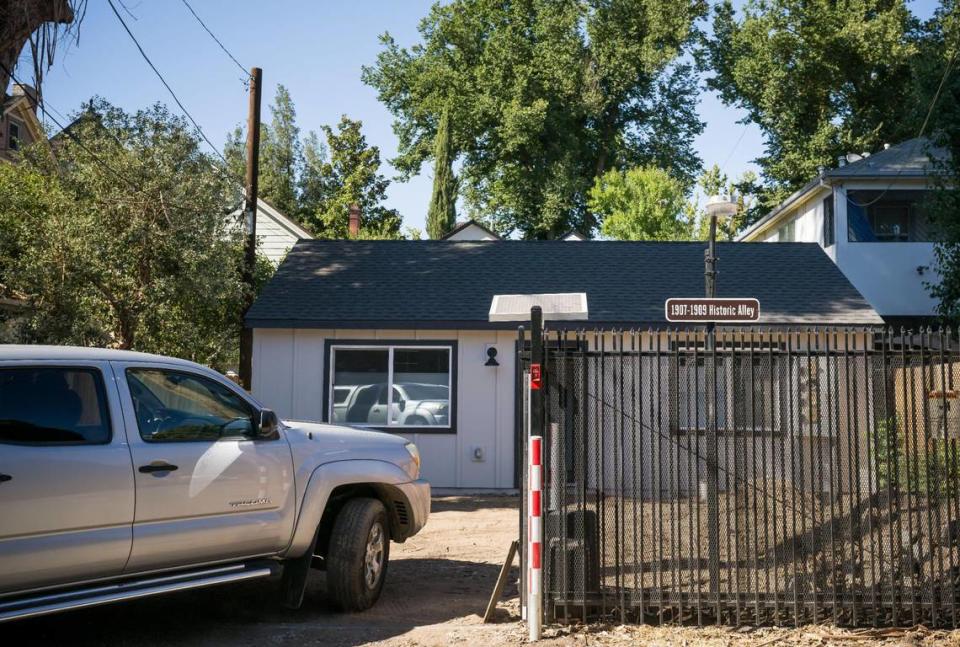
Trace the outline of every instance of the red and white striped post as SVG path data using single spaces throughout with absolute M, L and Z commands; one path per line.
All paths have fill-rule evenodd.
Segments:
M 529 512 L 528 525 L 528 559 L 527 616 L 530 641 L 537 641 L 541 638 L 542 608 L 542 540 L 543 536 L 542 513 L 542 436 L 529 436 L 529 482 L 528 487 L 529 495 L 528 508 Z

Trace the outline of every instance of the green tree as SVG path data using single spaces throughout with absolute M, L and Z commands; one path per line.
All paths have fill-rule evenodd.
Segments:
M 327 151 L 326 146 L 315 131 L 310 131 L 304 139 L 303 144 L 304 164 L 298 182 L 298 205 L 295 218 L 302 223 L 306 223 L 320 204 L 327 190 L 324 172 L 324 166 L 327 160 Z
M 654 164 L 691 183 L 701 165 L 692 143 L 703 127 L 696 114 L 697 77 L 680 58 L 697 35 L 695 23 L 707 11 L 704 0 L 562 0 L 522 0 L 506 3 L 493 0 L 456 0 L 446 4 L 436 3 L 419 26 L 422 42 L 408 49 L 398 45 L 388 33 L 382 37 L 384 48 L 374 65 L 364 69 L 363 77 L 395 117 L 394 128 L 399 140 L 398 157 L 392 161 L 404 177 L 414 176 L 433 155 L 440 115 L 450 111 L 452 149 L 458 153 L 461 194 L 466 208 L 504 233 L 518 232 L 525 238 L 550 238 L 573 228 L 589 232 L 598 224 L 586 205 L 593 182 L 610 168 Z
M 273 103 L 270 107 L 271 123 L 261 123 L 260 159 L 259 164 L 259 197 L 272 205 L 288 216 L 296 218 L 299 207 L 298 185 L 305 164 L 303 143 L 300 138 L 300 131 L 296 123 L 296 111 L 288 90 L 282 85 L 278 85 Z M 238 179 L 245 177 L 246 150 L 246 133 L 239 125 L 228 137 L 225 147 L 225 155 L 232 176 Z
M 288 90 L 282 85 L 278 85 L 274 101 L 270 108 L 272 117 L 270 125 L 266 129 L 267 136 L 261 146 L 259 189 L 263 198 L 285 214 L 295 215 L 298 207 L 297 184 L 304 162 L 299 129 L 296 124 L 296 112 Z
M 453 154 L 449 111 L 444 110 L 437 130 L 434 157 L 434 173 L 432 194 L 427 216 L 426 226 L 428 235 L 434 239 L 439 239 L 452 229 L 456 221 L 456 203 L 457 193 L 456 180 L 453 170 Z
M 601 231 L 607 237 L 622 240 L 689 240 L 693 230 L 684 183 L 662 169 L 651 166 L 630 168 L 624 171 L 612 169 L 597 179 L 589 195 L 588 207 L 601 218 Z
M 760 203 L 768 209 L 818 173 L 818 168 L 834 166 L 837 156 L 850 152 L 875 151 L 885 142 L 896 142 L 916 136 L 918 126 L 911 92 L 913 67 L 918 48 L 916 34 L 917 22 L 901 0 L 749 0 L 738 18 L 729 0 L 715 8 L 712 37 L 706 44 L 704 57 L 712 74 L 706 84 L 718 92 L 725 103 L 744 109 L 765 136 L 765 153 L 759 160 L 766 183 Z
M 940 279 L 927 285 L 929 292 L 938 302 L 938 313 L 951 325 L 960 324 L 960 220 L 957 216 L 960 212 L 960 75 L 956 74 L 955 66 L 960 58 L 960 4 L 955 0 L 946 0 L 925 28 L 925 32 L 930 35 L 924 42 L 915 82 L 918 96 L 938 97 L 935 103 L 932 98 L 924 104 L 930 118 L 925 127 L 932 134 L 930 146 L 940 148 L 938 155 L 932 147 L 930 151 L 937 160 L 934 179 L 935 187 L 928 209 L 931 220 L 936 227 L 940 238 L 934 249 L 936 269 Z
M 737 212 L 731 217 L 718 220 L 717 235 L 719 240 L 733 241 L 742 230 L 757 218 L 752 217 L 757 203 L 754 195 L 757 189 L 757 175 L 751 171 L 744 172 L 738 181 L 732 182 L 721 170 L 716 164 L 703 172 L 697 183 L 699 190 L 691 201 L 690 210 L 695 213 L 695 238 L 705 241 L 709 234 L 709 217 L 705 210 L 700 208 L 699 203 L 704 202 L 711 196 L 724 194 L 730 196 L 738 206 Z
M 363 237 L 400 238 L 400 214 L 383 206 L 390 181 L 379 172 L 380 156 L 378 147 L 368 146 L 361 132 L 361 122 L 342 118 L 337 130 L 322 126 L 323 140 L 314 130 L 301 137 L 293 101 L 285 87 L 279 84 L 274 103 L 271 107 L 272 120 L 261 126 L 260 197 L 306 227 L 316 236 L 322 238 L 346 237 L 348 227 L 348 206 L 355 201 L 363 210 Z M 238 127 L 227 138 L 225 154 L 232 177 L 243 177 L 245 165 L 245 134 L 243 128 Z
M 61 137 L 56 143 L 56 160 L 42 147 L 29 151 L 20 165 L 0 165 L 0 221 L 19 221 L 15 239 L 2 260 L 2 281 L 28 295 L 30 310 L 20 332 L 21 341 L 108 346 L 174 355 L 221 367 L 235 361 L 245 287 L 241 279 L 242 247 L 239 225 L 226 217 L 239 201 L 239 193 L 210 155 L 202 152 L 196 133 L 160 105 L 130 115 L 100 100 L 87 107 L 96 118 L 77 121 L 71 137 Z
M 335 130 L 327 125 L 323 127 L 329 159 L 321 164 L 316 172 L 315 201 L 310 212 L 305 215 L 307 223 L 318 235 L 333 238 L 344 238 L 348 236 L 349 220 L 349 205 L 358 204 L 362 212 L 361 235 L 368 238 L 400 238 L 401 217 L 396 210 L 383 206 L 389 181 L 379 172 L 381 161 L 378 147 L 368 145 L 361 129 L 363 123 L 343 116 Z

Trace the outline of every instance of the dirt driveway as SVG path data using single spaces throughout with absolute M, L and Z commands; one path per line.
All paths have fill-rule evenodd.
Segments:
M 431 520 L 423 532 L 402 545 L 394 545 L 386 589 L 378 605 L 368 613 L 343 615 L 332 612 L 324 601 L 324 577 L 318 573 L 311 576 L 304 609 L 296 613 L 279 607 L 276 582 L 255 582 L 191 592 L 0 625 L 0 645 L 257 645 L 388 645 L 392 647 L 456 645 L 491 647 L 524 644 L 526 628 L 519 620 L 515 585 L 509 585 L 498 611 L 496 624 L 482 625 L 481 615 L 510 542 L 516 536 L 518 499 L 514 497 L 447 497 L 434 499 Z M 561 627 L 548 630 L 544 645 L 683 645 L 746 646 L 803 645 L 953 645 L 960 647 L 960 632 L 896 632 L 884 638 L 824 627 L 807 627 L 796 630 L 594 626 L 589 628 Z M 510 581 L 516 582 L 516 568 Z

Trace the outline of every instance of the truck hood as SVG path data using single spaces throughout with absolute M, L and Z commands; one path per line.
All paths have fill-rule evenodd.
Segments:
M 415 478 L 418 471 L 410 454 L 404 447 L 409 441 L 401 436 L 351 427 L 321 423 L 283 420 L 284 431 L 291 448 L 297 472 L 305 468 L 310 470 L 322 464 L 336 461 L 365 459 L 386 461 L 396 465 Z

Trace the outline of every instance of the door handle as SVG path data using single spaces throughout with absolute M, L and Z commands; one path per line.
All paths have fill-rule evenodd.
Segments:
M 178 466 L 165 463 L 151 463 L 153 464 L 143 465 L 138 468 L 138 471 L 142 473 L 149 473 L 168 472 L 177 470 Z
M 13 477 L 11 475 L 5 474 L 0 473 L 0 483 L 5 482 L 12 480 Z

